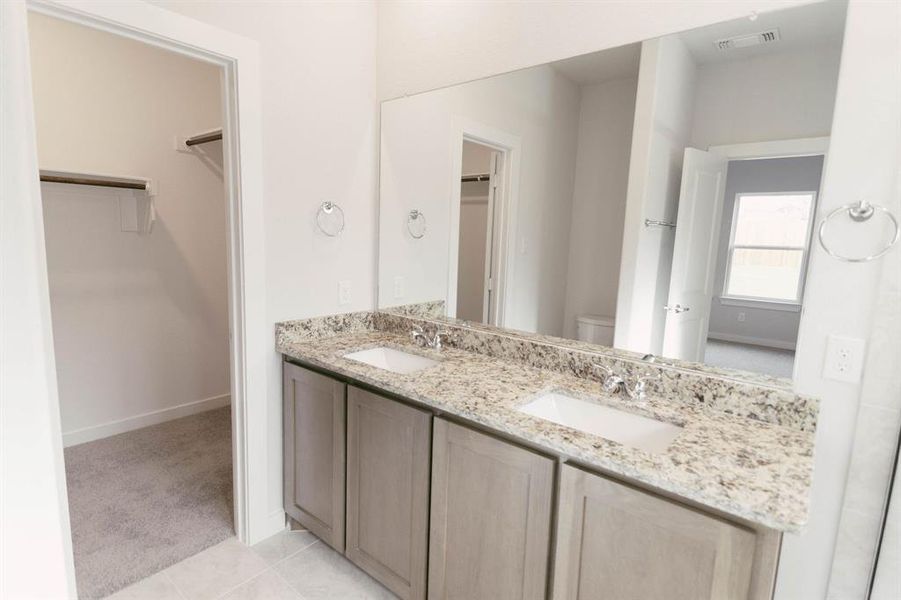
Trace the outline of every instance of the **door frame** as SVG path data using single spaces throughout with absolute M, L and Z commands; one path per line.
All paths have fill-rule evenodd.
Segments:
M 268 475 L 266 399 L 266 370 L 271 354 L 271 341 L 266 313 L 261 143 L 262 137 L 259 50 L 257 42 L 147 3 L 111 3 L 98 0 L 25 0 L 28 10 L 125 37 L 222 67 L 224 184 L 227 198 L 228 256 L 228 312 L 229 316 L 234 507 L 234 526 L 238 539 L 251 545 L 284 527 L 284 511 L 270 512 L 268 508 Z M 43 254 L 32 258 L 41 262 L 46 275 L 46 258 Z M 58 430 L 51 435 L 62 436 Z
M 508 291 L 512 286 L 515 263 L 514 242 L 517 230 L 518 186 L 522 143 L 520 137 L 473 120 L 457 117 L 451 124 L 451 146 L 449 235 L 448 272 L 446 307 L 448 316 L 456 316 L 461 194 L 462 153 L 464 140 L 487 146 L 501 155 L 503 166 L 494 205 L 492 222 L 493 236 L 491 253 L 496 266 L 496 273 L 490 311 L 494 316 L 492 325 L 504 327 L 507 311 Z
M 504 171 L 503 165 L 506 157 L 503 152 L 492 149 L 489 161 L 489 188 L 485 237 L 486 237 L 486 248 L 484 261 L 482 322 L 489 324 L 495 319 L 496 307 L 495 299 L 496 295 L 498 251 L 497 244 L 498 240 L 496 210 L 498 197 L 503 195 L 504 187 L 502 179 Z

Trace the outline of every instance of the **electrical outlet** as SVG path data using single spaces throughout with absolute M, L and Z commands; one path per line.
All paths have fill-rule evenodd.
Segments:
M 831 335 L 827 337 L 825 360 L 822 377 L 838 381 L 853 383 L 859 382 L 862 374 L 864 359 L 865 343 L 864 339 Z
M 745 322 L 746 318 L 746 313 L 744 312 L 739 312 L 737 315 L 737 321 L 740 322 Z
M 351 289 L 352 285 L 350 280 L 342 280 L 338 282 L 338 301 L 340 305 L 346 305 L 351 303 Z
M 402 299 L 405 295 L 405 278 L 402 276 L 396 276 L 394 279 L 394 299 Z

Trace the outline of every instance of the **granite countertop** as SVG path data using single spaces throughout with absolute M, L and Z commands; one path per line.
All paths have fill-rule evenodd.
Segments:
M 807 521 L 813 462 L 814 432 L 760 421 L 719 411 L 706 405 L 652 396 L 640 403 L 604 393 L 596 381 L 526 365 L 520 362 L 452 348 L 437 351 L 417 346 L 406 336 L 388 331 L 362 330 L 309 339 L 279 336 L 277 350 L 286 356 L 372 386 L 503 433 L 554 453 L 768 528 L 797 533 Z M 652 454 L 522 413 L 516 408 L 548 390 L 562 391 L 684 427 L 664 453 Z M 400 375 L 342 357 L 349 352 L 378 346 L 388 346 L 436 359 L 440 363 L 409 375 Z

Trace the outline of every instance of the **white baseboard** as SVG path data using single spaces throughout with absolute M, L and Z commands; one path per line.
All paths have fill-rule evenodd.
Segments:
M 739 335 L 727 333 L 708 332 L 708 338 L 723 341 L 740 343 L 786 350 L 796 350 L 796 343 L 782 340 Z
M 114 421 L 62 433 L 64 447 L 71 446 L 92 441 L 175 419 L 230 405 L 230 393 L 191 402 Z

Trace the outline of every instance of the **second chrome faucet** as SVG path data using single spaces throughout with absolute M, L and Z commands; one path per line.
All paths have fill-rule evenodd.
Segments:
M 417 325 L 413 327 L 410 333 L 411 339 L 416 343 L 437 350 L 441 350 L 443 341 L 447 339 L 448 335 L 447 333 L 437 329 L 434 334 L 430 336 L 421 326 Z

